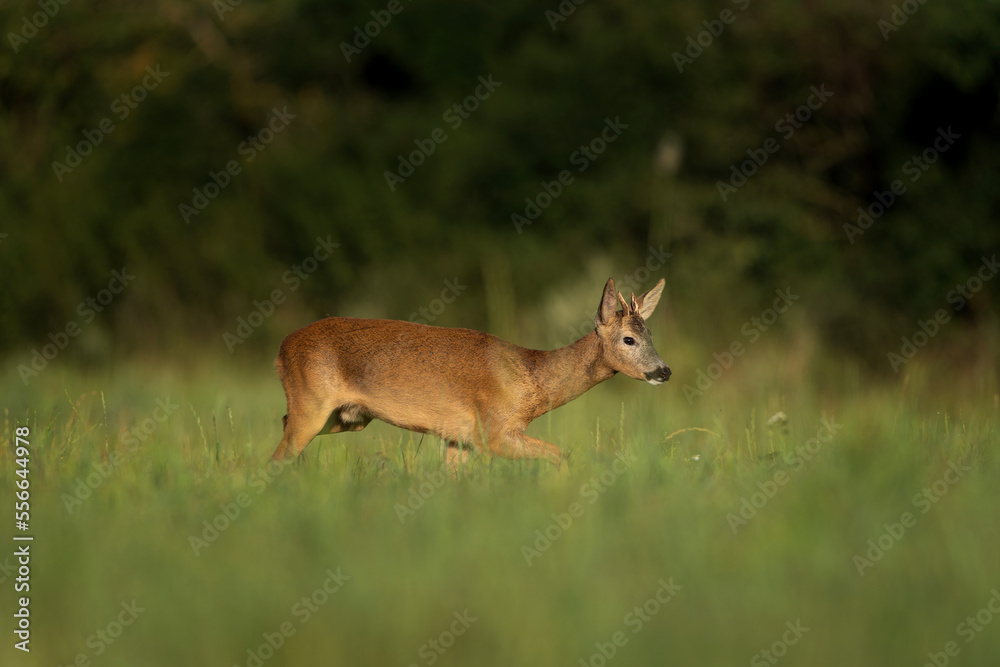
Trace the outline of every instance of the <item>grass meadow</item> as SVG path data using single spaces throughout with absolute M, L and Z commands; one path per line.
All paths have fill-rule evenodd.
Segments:
M 871 380 L 856 367 L 788 345 L 761 343 L 689 402 L 683 391 L 712 351 L 660 349 L 676 374 L 658 388 L 618 376 L 535 422 L 528 432 L 572 452 L 567 468 L 475 456 L 456 479 L 443 473 L 439 441 L 375 422 L 362 432 L 319 437 L 294 464 L 268 469 L 267 460 L 279 440 L 285 396 L 267 358 L 180 366 L 138 360 L 90 372 L 55 362 L 25 388 L 12 365 L 4 376 L 0 501 L 5 508 L 0 559 L 4 606 L 3 665 L 269 665 L 855 665 L 994 665 L 1000 652 L 1000 488 L 998 484 L 998 392 L 996 368 L 960 373 L 926 349 L 893 379 Z M 13 436 L 16 426 L 30 427 L 31 551 L 31 653 L 16 652 L 11 628 L 16 568 L 12 543 L 15 470 Z

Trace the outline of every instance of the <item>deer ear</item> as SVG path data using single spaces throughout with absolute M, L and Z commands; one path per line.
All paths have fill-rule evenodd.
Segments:
M 628 316 L 632 314 L 630 308 L 630 307 L 624 298 L 620 291 L 619 291 L 617 296 L 620 303 L 621 303 L 623 316 Z
M 599 326 L 608 324 L 615 313 L 617 308 L 617 302 L 615 286 L 613 281 L 610 277 L 605 286 L 602 297 L 595 320 L 595 324 Z
M 661 278 L 654 287 L 634 300 L 638 306 L 638 313 L 644 320 L 650 317 L 654 311 L 660 299 L 665 284 L 665 280 Z

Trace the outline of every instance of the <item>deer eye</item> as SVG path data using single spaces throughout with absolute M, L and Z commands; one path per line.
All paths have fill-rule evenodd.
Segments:
M 627 337 L 627 336 L 623 338 L 623 342 L 627 345 L 635 345 L 635 340 L 631 337 Z

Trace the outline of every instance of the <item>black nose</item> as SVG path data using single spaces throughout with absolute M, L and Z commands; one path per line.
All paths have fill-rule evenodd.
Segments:
M 646 378 L 650 380 L 668 381 L 672 371 L 665 365 L 653 371 L 646 373 Z

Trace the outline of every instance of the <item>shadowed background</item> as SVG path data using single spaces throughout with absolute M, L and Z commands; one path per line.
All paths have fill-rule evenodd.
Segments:
M 996 5 L 972 2 L 914 4 L 897 30 L 890 2 L 593 3 L 559 5 L 402 3 L 392 8 L 340 2 L 68 3 L 25 41 L 35 4 L 7 4 L 2 11 L 7 45 L 0 54 L 0 224 L 3 231 L 0 348 L 21 363 L 72 319 L 84 329 L 58 361 L 103 363 L 127 353 L 176 353 L 193 340 L 211 355 L 229 353 L 224 339 L 277 288 L 289 298 L 235 350 L 262 363 L 287 331 L 329 313 L 408 319 L 439 297 L 446 279 L 463 285 L 458 307 L 435 307 L 434 323 L 484 328 L 538 347 L 566 343 L 594 308 L 606 277 L 633 276 L 654 247 L 672 255 L 662 268 L 635 278 L 643 290 L 666 276 L 668 318 L 678 334 L 726 347 L 743 321 L 763 308 L 776 288 L 789 286 L 802 296 L 793 328 L 877 369 L 887 370 L 886 353 L 926 318 L 998 248 L 997 115 L 1000 26 Z M 995 324 L 994 287 L 989 283 L 947 327 L 947 335 Z M 103 289 L 122 266 L 136 278 L 108 307 L 84 321 L 77 306 Z M 282 276 L 313 254 L 319 236 L 340 246 L 294 289 Z M 847 230 L 897 179 L 907 188 L 867 229 Z M 957 137 L 923 169 L 909 164 L 949 128 Z M 580 154 L 606 127 L 606 118 L 621 124 L 601 153 Z M 980 344 L 965 353 L 994 359 Z

